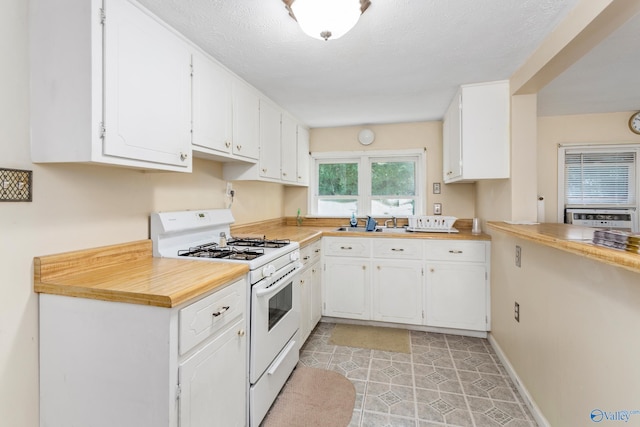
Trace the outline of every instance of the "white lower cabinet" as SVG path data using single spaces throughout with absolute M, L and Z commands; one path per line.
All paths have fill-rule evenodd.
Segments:
M 322 314 L 322 303 L 321 280 L 320 263 L 321 241 L 319 240 L 300 249 L 303 266 L 298 281 L 300 288 L 300 304 L 301 310 L 299 334 L 300 336 L 300 343 L 304 343 L 320 319 Z
M 168 427 L 245 426 L 247 417 L 247 281 L 242 279 L 183 307 L 168 308 L 44 294 L 40 294 L 40 425 L 50 427 L 77 426 L 108 427 Z
M 324 280 L 324 306 L 323 313 L 327 316 L 366 320 L 370 319 L 370 261 L 366 259 L 354 259 L 334 257 L 326 257 L 323 274 Z
M 323 312 L 325 316 L 477 331 L 489 331 L 489 272 L 490 242 L 449 239 L 423 239 L 339 237 L 324 237 L 323 277 Z
M 489 275 L 490 243 L 485 241 L 441 240 L 425 241 L 426 270 L 426 290 L 425 301 L 426 325 L 430 326 L 482 331 L 489 331 L 489 306 L 490 302 L 488 281 Z
M 227 426 L 244 426 L 246 421 L 246 402 L 245 398 L 247 385 L 245 380 L 246 369 L 243 363 L 237 363 L 246 357 L 246 340 L 243 336 L 245 332 L 244 318 L 234 324 L 224 333 L 219 337 L 205 345 L 202 349 L 186 360 L 179 367 L 180 396 L 179 403 L 179 427 L 194 427 L 214 425 Z
M 461 264 L 427 263 L 427 282 L 425 303 L 426 307 L 426 324 L 430 326 L 474 330 L 487 330 L 487 298 L 486 269 L 484 265 L 478 264 Z
M 419 325 L 423 323 L 422 312 L 423 269 L 421 261 L 385 260 L 376 260 L 374 264 L 372 285 L 373 293 L 372 319 L 378 321 L 403 323 Z

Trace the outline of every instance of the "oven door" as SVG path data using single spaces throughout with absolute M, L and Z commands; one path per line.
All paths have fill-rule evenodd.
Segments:
M 250 378 L 251 384 L 255 384 L 267 368 L 286 345 L 299 328 L 300 317 L 299 296 L 299 288 L 296 284 L 299 267 L 289 265 L 268 278 L 263 280 L 252 286 L 251 297 Z

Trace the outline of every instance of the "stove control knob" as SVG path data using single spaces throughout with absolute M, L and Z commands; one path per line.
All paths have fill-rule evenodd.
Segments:
M 300 255 L 299 251 L 295 251 L 290 254 L 290 261 L 296 261 L 300 259 Z
M 275 273 L 276 271 L 276 269 L 274 265 L 273 265 L 270 264 L 264 267 L 263 266 L 262 272 L 264 277 L 269 277 Z

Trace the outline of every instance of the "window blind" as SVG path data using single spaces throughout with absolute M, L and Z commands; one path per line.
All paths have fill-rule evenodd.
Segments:
M 634 206 L 636 202 L 636 151 L 598 152 L 574 152 L 566 151 L 565 156 L 565 205 L 570 206 L 596 205 L 607 206 Z

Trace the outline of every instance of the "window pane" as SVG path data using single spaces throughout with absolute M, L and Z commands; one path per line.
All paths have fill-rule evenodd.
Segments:
M 570 205 L 630 205 L 635 204 L 635 152 L 603 152 L 587 153 L 566 153 L 565 158 L 565 204 Z
M 318 215 L 343 216 L 349 216 L 353 213 L 358 214 L 357 209 L 357 199 L 340 199 L 320 198 L 318 201 Z
M 383 199 L 376 199 L 372 200 L 371 211 L 371 215 L 399 216 L 408 215 L 414 215 L 415 211 L 415 199 L 397 199 L 385 198 Z
M 332 163 L 330 164 L 319 164 L 319 196 L 334 195 L 358 195 L 358 163 Z
M 371 165 L 371 174 L 372 176 L 371 189 L 373 196 L 415 196 L 415 162 L 373 162 Z

